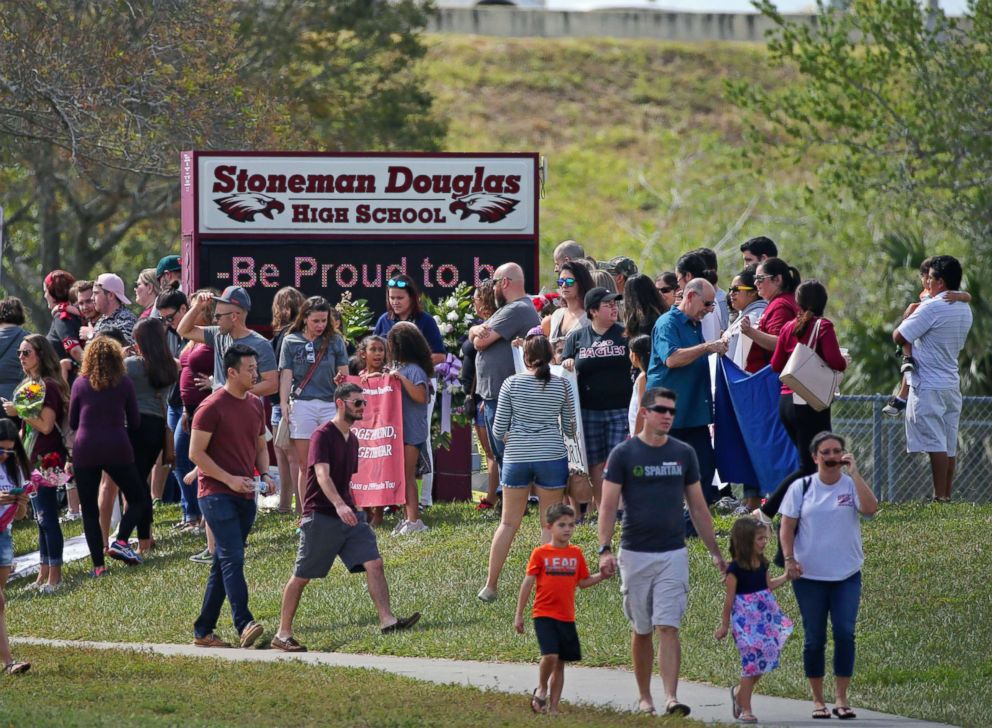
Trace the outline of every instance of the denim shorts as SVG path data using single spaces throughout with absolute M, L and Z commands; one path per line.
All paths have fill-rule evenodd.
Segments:
M 542 488 L 563 488 L 567 483 L 569 475 L 568 461 L 567 457 L 552 460 L 519 462 L 504 462 L 500 472 L 500 480 L 503 488 L 527 488 L 533 483 Z
M 0 568 L 9 567 L 13 565 L 14 555 L 12 537 L 12 527 L 9 526 L 0 532 Z

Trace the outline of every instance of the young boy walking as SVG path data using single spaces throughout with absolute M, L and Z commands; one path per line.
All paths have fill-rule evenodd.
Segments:
M 548 507 L 546 521 L 551 532 L 551 543 L 535 548 L 531 555 L 519 595 L 514 625 L 517 633 L 524 634 L 523 613 L 536 583 L 537 588 L 532 613 L 535 631 L 542 655 L 539 667 L 539 685 L 532 694 L 531 707 L 535 713 L 557 714 L 564 682 L 564 663 L 581 659 L 580 645 L 575 623 L 575 587 L 588 588 L 607 578 L 600 572 L 590 575 L 581 549 L 569 543 L 575 528 L 575 514 L 572 508 L 562 503 Z

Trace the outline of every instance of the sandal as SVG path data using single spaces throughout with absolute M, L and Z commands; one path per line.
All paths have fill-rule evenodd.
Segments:
M 753 713 L 747 712 L 742 712 L 737 718 L 737 722 L 744 724 L 754 724 L 758 723 L 758 719 Z
M 848 706 L 837 706 L 832 710 L 833 715 L 837 716 L 839 720 L 848 720 L 856 718 L 856 713 Z
M 666 715 L 673 715 L 681 717 L 685 717 L 689 715 L 691 711 L 690 707 L 676 700 L 673 700 L 666 704 Z
M 31 663 L 27 662 L 11 662 L 4 666 L 4 672 L 9 675 L 23 674 L 30 670 Z
M 530 705 L 533 712 L 539 714 L 543 714 L 546 712 L 547 698 L 539 698 L 537 695 L 539 688 L 535 688 L 532 694 Z
M 734 719 L 739 719 L 742 713 L 741 709 L 736 699 L 737 692 L 738 686 L 734 686 L 730 689 L 730 693 L 732 702 L 732 714 Z
M 826 707 L 820 708 L 814 708 L 812 712 L 812 719 L 830 719 L 831 716 L 830 713 Z

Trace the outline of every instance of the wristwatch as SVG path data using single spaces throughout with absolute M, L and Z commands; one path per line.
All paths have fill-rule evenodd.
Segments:
M 607 543 L 602 545 L 598 548 L 597 554 L 601 556 L 605 553 L 612 552 L 612 548 L 611 544 Z

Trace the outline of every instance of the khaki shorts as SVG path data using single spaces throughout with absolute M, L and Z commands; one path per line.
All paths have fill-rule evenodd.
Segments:
M 650 634 L 659 626 L 679 628 L 687 605 L 689 578 L 688 554 L 686 547 L 678 550 L 657 553 L 639 552 L 622 549 L 618 557 L 624 613 L 634 632 L 641 635 Z
M 911 453 L 926 452 L 946 453 L 950 457 L 956 457 L 957 437 L 963 397 L 958 389 L 944 389 L 940 390 L 926 389 L 920 390 L 914 387 L 910 389 L 905 416 L 907 451 Z
M 327 402 L 317 399 L 312 400 L 295 400 L 291 406 L 290 415 L 290 439 L 298 439 L 309 440 L 314 431 L 321 425 L 333 419 L 336 413 L 336 405 L 332 402 Z

